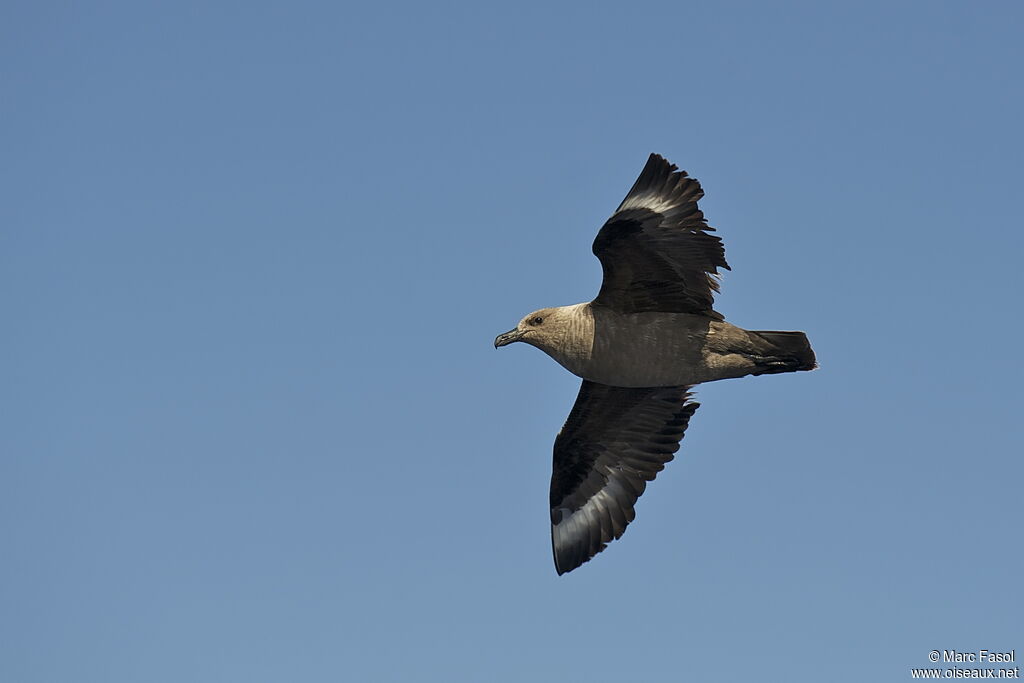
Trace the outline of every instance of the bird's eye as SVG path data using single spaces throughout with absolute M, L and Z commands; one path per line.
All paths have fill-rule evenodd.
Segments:
M 543 323 L 543 318 L 539 316 L 532 318 L 531 324 L 535 325 L 539 325 Z

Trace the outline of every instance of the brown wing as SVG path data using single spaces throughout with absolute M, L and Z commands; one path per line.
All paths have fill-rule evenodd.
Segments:
M 613 387 L 584 380 L 572 411 L 555 441 L 550 499 L 554 561 L 559 575 L 578 567 L 605 548 L 608 542 L 621 536 L 634 517 L 634 503 L 677 450 L 689 420 L 699 404 L 689 401 L 688 387 L 632 388 Z
M 703 314 L 722 319 L 712 310 L 714 293 L 718 291 L 718 268 L 728 269 L 721 239 L 713 234 L 697 204 L 703 193 L 698 182 L 659 155 L 652 154 L 642 172 L 622 203 L 600 230 L 593 244 L 593 252 L 601 261 L 604 275 L 601 289 L 593 303 L 625 313 L 656 311 Z

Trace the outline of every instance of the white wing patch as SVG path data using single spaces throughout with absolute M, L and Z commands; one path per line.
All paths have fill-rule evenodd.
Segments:
M 629 198 L 619 207 L 618 211 L 629 209 L 648 209 L 659 213 L 663 213 L 679 204 L 678 200 L 673 201 L 657 195 L 646 194 Z

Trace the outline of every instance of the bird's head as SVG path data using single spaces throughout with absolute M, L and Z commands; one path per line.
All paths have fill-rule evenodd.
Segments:
M 569 309 L 574 307 L 557 307 L 537 310 L 523 317 L 514 329 L 499 335 L 494 342 L 495 348 L 521 341 L 545 350 L 549 349 L 568 333 L 571 320 Z

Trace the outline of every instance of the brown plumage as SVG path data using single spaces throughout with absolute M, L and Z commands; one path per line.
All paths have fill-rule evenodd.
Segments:
M 698 404 L 689 400 L 689 389 L 696 384 L 718 379 L 815 369 L 814 354 L 803 332 L 748 331 L 728 323 L 713 307 L 713 294 L 718 291 L 719 268 L 728 269 L 721 240 L 713 234 L 696 202 L 704 195 L 699 183 L 658 155 L 652 154 L 630 192 L 597 234 L 592 250 L 602 263 L 604 278 L 599 294 L 592 302 L 538 310 L 524 317 L 514 329 L 497 337 L 495 347 L 519 341 L 535 346 L 584 380 L 575 404 L 555 443 L 550 497 L 552 542 L 557 573 L 568 572 L 590 559 L 623 533 L 634 516 L 634 505 L 646 486 L 672 457 Z

